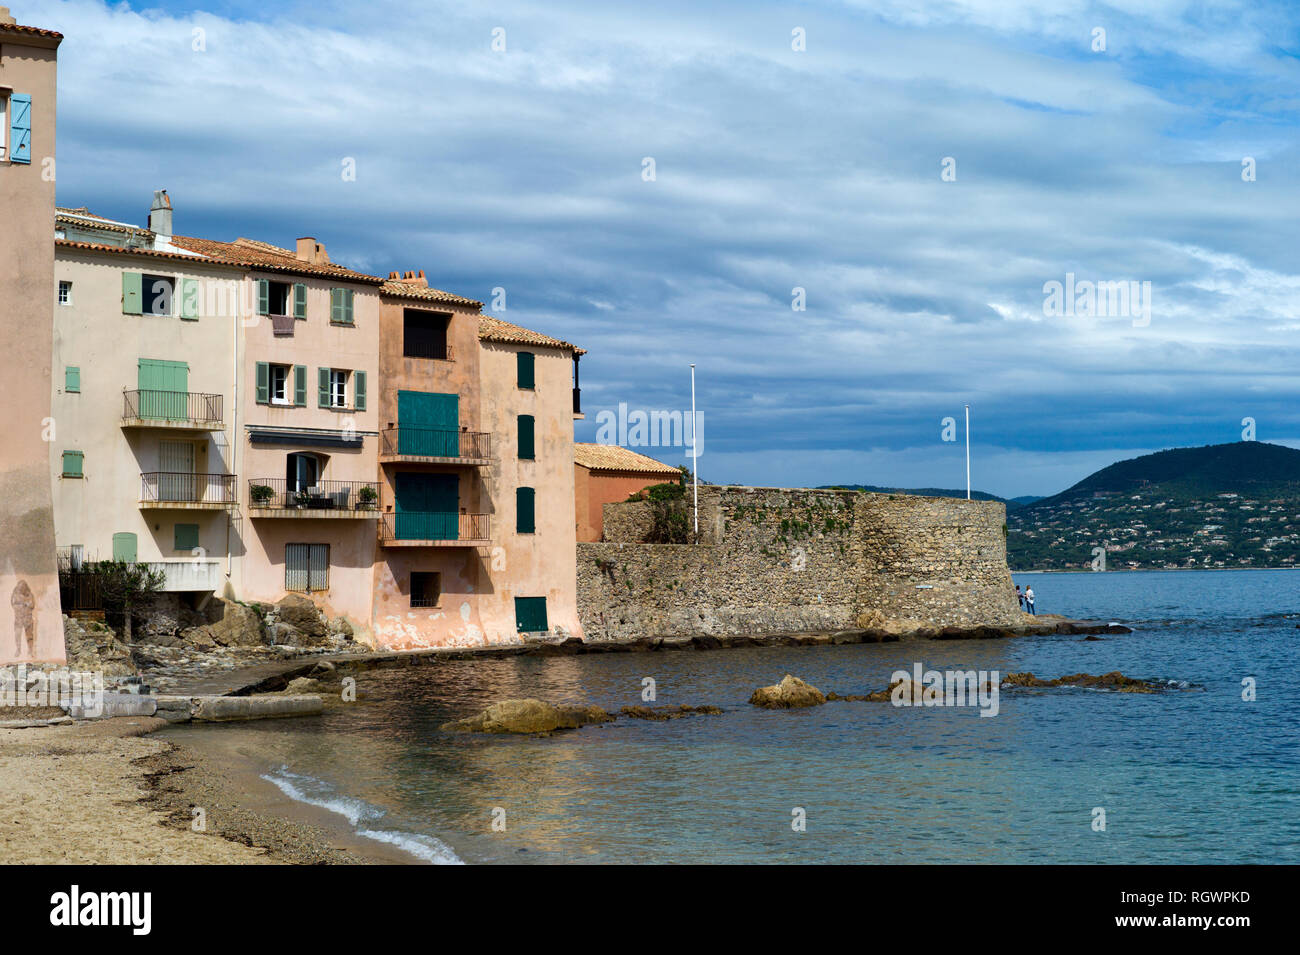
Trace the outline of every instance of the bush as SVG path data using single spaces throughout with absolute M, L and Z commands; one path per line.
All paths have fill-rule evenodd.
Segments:
M 105 609 L 122 620 L 124 640 L 131 642 L 132 625 L 135 606 L 146 596 L 159 590 L 165 579 L 162 570 L 154 570 L 144 564 L 114 560 L 98 562 L 92 566 L 98 581 Z

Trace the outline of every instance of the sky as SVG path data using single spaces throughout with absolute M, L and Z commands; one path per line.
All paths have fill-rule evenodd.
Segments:
M 581 440 L 595 440 L 603 412 L 689 410 L 692 361 L 702 425 L 701 479 L 759 485 L 965 486 L 963 407 L 969 403 L 972 485 L 1002 496 L 1055 493 L 1113 461 L 1164 448 L 1238 441 L 1251 418 L 1257 439 L 1300 446 L 1296 226 L 1299 210 L 1300 5 L 1166 0 L 1116 6 L 1071 0 L 894 0 L 830 3 L 379 2 L 106 4 L 95 0 L 10 0 L 18 22 L 61 30 L 57 201 L 143 224 L 155 188 L 169 189 L 177 233 L 229 240 L 244 236 L 291 247 L 296 236 L 315 235 L 337 262 L 372 273 L 424 268 L 432 285 L 485 301 L 495 315 L 583 346 Z M 1137 283 L 1127 308 L 1087 309 L 1086 282 Z M 1053 308 L 1051 282 L 1079 294 L 1075 308 Z M 638 448 L 672 464 L 688 463 L 684 448 Z

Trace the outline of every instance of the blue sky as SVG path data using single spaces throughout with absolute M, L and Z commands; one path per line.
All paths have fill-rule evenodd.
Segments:
M 1300 201 L 1296 140 L 1300 9 L 1289 4 L 1156 1 L 1125 8 L 1070 0 L 889 0 L 872 3 L 483 3 L 124 3 L 12 1 L 18 21 L 61 30 L 58 201 L 142 222 L 154 188 L 170 190 L 177 233 L 288 244 L 315 234 L 336 261 L 373 272 L 424 268 L 434 285 L 489 302 L 495 287 L 506 289 L 505 318 L 583 345 L 581 440 L 593 440 L 599 410 L 689 408 L 689 362 L 696 362 L 705 437 L 702 478 L 767 485 L 855 483 L 959 487 L 965 482 L 962 443 L 942 441 L 942 420 L 971 403 L 974 486 L 1004 495 L 1053 493 L 1116 459 L 1168 447 L 1239 440 L 1245 416 L 1255 419 L 1259 439 L 1300 446 L 1296 232 Z M 1151 282 L 1150 324 L 1127 316 L 1046 315 L 1044 283 L 1076 280 Z M 792 310 L 793 288 L 805 289 L 806 311 Z M 493 29 L 505 30 L 505 52 L 492 50 Z M 1255 181 L 1243 181 L 1243 158 L 1255 160 Z M 679 450 L 650 450 L 665 461 L 684 461 Z M 340 175 L 345 158 L 356 160 L 355 181 Z M 955 180 L 941 179 L 945 157 L 955 160 Z M 806 50 L 791 48 L 795 28 L 804 30 Z M 654 157 L 655 180 L 643 179 L 644 158 Z

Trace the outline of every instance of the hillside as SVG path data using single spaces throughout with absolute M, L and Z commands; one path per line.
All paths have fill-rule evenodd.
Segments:
M 837 485 L 833 486 L 823 486 L 819 489 L 836 489 L 862 491 L 876 493 L 903 494 L 940 497 L 965 498 L 966 494 L 965 489 L 921 488 L 903 488 L 866 485 Z M 977 500 L 1004 502 L 1009 512 L 1041 498 L 1029 496 L 1006 499 L 989 493 L 972 490 L 971 497 Z
M 1119 462 L 1098 471 L 1064 491 L 1008 512 L 1008 560 L 1014 569 L 1082 569 L 1092 565 L 1094 548 L 1105 547 L 1107 569 L 1293 566 L 1300 555 L 1300 451 L 1258 441 L 1168 450 Z

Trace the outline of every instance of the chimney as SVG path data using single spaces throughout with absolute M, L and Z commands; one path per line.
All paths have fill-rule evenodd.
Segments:
M 171 202 L 166 190 L 155 190 L 152 206 L 150 210 L 148 224 L 149 229 L 158 235 L 169 237 L 173 235 L 173 219 Z
M 0 25 L 16 25 L 16 19 L 10 15 L 10 9 L 6 6 L 0 6 Z
M 329 258 L 324 245 L 320 243 L 313 237 L 302 237 L 297 239 L 296 250 L 296 259 L 311 264 L 329 264 Z
M 408 270 L 401 273 L 395 272 L 390 272 L 390 279 L 409 285 L 417 287 L 428 288 L 428 283 L 424 270 L 420 270 L 417 275 L 416 271 Z

